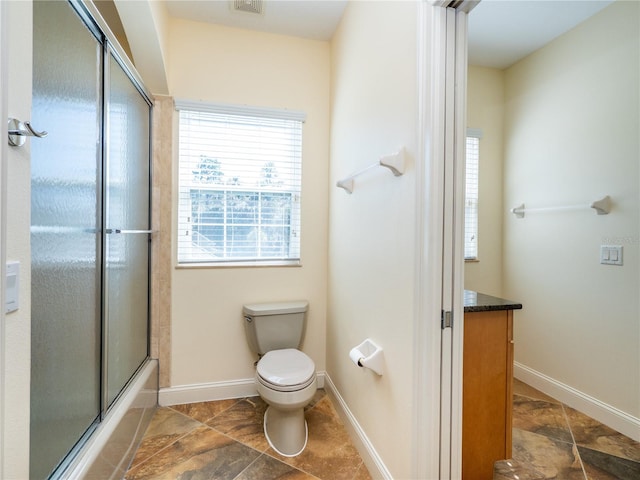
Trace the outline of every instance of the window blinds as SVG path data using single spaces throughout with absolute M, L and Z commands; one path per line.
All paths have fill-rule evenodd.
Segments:
M 179 264 L 246 262 L 263 264 L 300 262 L 300 220 L 302 121 L 304 117 L 300 115 L 278 115 L 279 111 L 244 107 L 202 105 L 196 109 L 194 104 L 179 105 L 179 161 L 178 260 Z
M 464 238 L 464 254 L 465 260 L 470 260 L 477 259 L 478 255 L 478 212 L 479 190 L 479 148 L 480 134 L 473 135 L 469 132 L 466 141 L 465 188 L 465 215 Z

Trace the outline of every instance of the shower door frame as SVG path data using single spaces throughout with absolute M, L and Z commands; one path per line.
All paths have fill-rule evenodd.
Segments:
M 108 361 L 108 346 L 106 342 L 108 338 L 108 310 L 107 303 L 108 293 L 107 254 L 106 250 L 107 240 L 106 236 L 108 207 L 106 199 L 107 193 L 109 150 L 108 152 L 109 130 L 109 100 L 110 88 L 109 77 L 111 56 L 119 65 L 125 74 L 149 106 L 148 118 L 149 124 L 148 151 L 148 162 L 149 170 L 148 187 L 149 199 L 147 216 L 149 229 L 151 228 L 152 212 L 152 195 L 153 175 L 152 146 L 153 96 L 147 89 L 141 77 L 98 10 L 92 2 L 80 0 L 67 0 L 85 24 L 89 30 L 101 36 L 103 66 L 102 77 L 102 169 L 102 175 L 101 196 L 102 200 L 101 237 L 102 248 L 101 263 L 102 272 L 101 281 L 102 307 L 101 311 L 102 329 L 101 388 L 102 386 L 100 417 L 101 423 L 110 409 L 116 405 L 119 398 L 126 389 L 127 383 L 109 405 L 108 398 Z M 148 282 L 147 305 L 147 357 L 132 374 L 130 382 L 144 366 L 151 356 L 151 234 L 149 234 L 149 244 L 147 249 L 148 261 L 147 270 Z
M 151 240 L 153 167 L 152 156 L 152 137 L 153 103 L 151 95 L 143 89 L 144 85 L 137 75 L 134 67 L 125 61 L 128 57 L 122 52 L 113 47 L 120 44 L 114 44 L 103 29 L 105 40 L 102 46 L 103 64 L 103 133 L 102 156 L 102 226 L 101 230 L 102 254 L 101 262 L 102 274 L 101 280 L 102 292 L 102 302 L 101 316 L 102 320 L 101 397 L 101 405 L 100 420 L 102 421 L 112 406 L 116 404 L 119 397 L 126 388 L 126 383 L 119 393 L 110 401 L 109 396 L 109 347 L 108 343 L 109 335 L 109 298 L 108 239 L 109 229 L 115 225 L 107 225 L 109 218 L 108 184 L 109 180 L 109 147 L 110 133 L 109 129 L 110 115 L 110 106 L 109 102 L 111 86 L 107 80 L 111 74 L 111 57 L 119 65 L 143 98 L 149 106 L 148 121 L 149 128 L 148 147 L 148 204 L 147 221 L 149 240 L 147 248 L 147 312 L 147 360 L 151 355 Z M 132 375 L 130 380 L 134 378 L 145 363 L 144 360 Z M 97 23 L 96 18 L 92 20 Z
M 51 474 L 51 478 L 62 478 L 69 474 L 74 475 L 78 472 L 87 473 L 97 459 L 97 451 L 104 447 L 118 426 L 110 425 L 103 428 L 106 419 L 124 416 L 122 403 L 131 403 L 130 398 L 124 399 L 131 391 L 146 388 L 139 385 L 142 378 L 157 377 L 157 364 L 151 366 L 151 234 L 148 235 L 149 241 L 147 247 L 147 275 L 148 279 L 146 301 L 147 312 L 146 321 L 147 332 L 146 341 L 146 355 L 116 396 L 109 402 L 108 374 L 109 334 L 108 302 L 107 215 L 107 197 L 109 150 L 110 63 L 112 59 L 122 70 L 149 108 L 148 115 L 148 194 L 147 225 L 151 230 L 152 210 L 152 138 L 153 96 L 146 88 L 140 76 L 97 9 L 93 3 L 80 0 L 66 0 L 69 6 L 100 45 L 99 51 L 101 66 L 100 78 L 101 88 L 98 109 L 100 117 L 100 152 L 97 166 L 101 173 L 96 192 L 100 214 L 97 265 L 101 272 L 98 295 L 101 306 L 99 310 L 101 349 L 99 370 L 100 374 L 99 408 L 96 419 L 78 439 L 76 444 L 69 450 Z M 147 413 L 143 413 L 143 417 L 150 419 Z M 0 451 L 0 463 L 4 459 Z M 116 424 L 122 420 L 115 419 Z M 157 396 L 157 380 L 155 386 Z M 29 448 L 29 458 L 32 453 Z

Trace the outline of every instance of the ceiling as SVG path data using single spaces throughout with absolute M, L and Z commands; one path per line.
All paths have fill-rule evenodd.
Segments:
M 482 0 L 472 11 L 469 16 L 469 64 L 504 69 L 545 45 L 555 38 L 571 29 L 610 4 L 614 0 L 575 0 L 571 1 L 527 0 Z
M 612 0 L 482 0 L 469 15 L 469 60 L 471 64 L 504 69 L 538 49 L 558 36 L 574 27 L 612 2 Z M 200 0 L 166 0 L 165 4 L 171 17 L 320 40 L 329 40 L 337 28 L 348 0 L 263 0 L 263 14 L 235 11 L 232 7 L 233 1 L 225 0 L 204 1 Z M 237 0 L 241 3 L 250 4 L 258 0 Z
M 319 40 L 329 40 L 337 28 L 348 0 L 263 0 L 263 14 L 250 13 L 243 11 L 236 11 L 232 9 L 233 1 L 223 0 L 204 1 L 200 0 L 165 0 L 167 10 L 172 17 L 196 21 L 218 24 L 247 29 L 294 36 Z M 251 4 L 253 0 L 242 0 L 238 3 L 246 3 Z

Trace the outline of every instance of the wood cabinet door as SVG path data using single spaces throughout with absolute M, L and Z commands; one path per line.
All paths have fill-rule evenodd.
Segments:
M 493 466 L 495 461 L 509 458 L 511 454 L 512 378 L 513 364 L 512 323 L 512 310 L 465 313 L 464 337 L 462 470 L 464 480 L 485 480 L 493 478 Z

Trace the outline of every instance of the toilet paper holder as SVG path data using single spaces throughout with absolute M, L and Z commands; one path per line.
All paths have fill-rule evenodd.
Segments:
M 378 375 L 382 376 L 383 372 L 384 361 L 382 349 L 369 339 L 366 339 L 359 345 L 351 349 L 349 355 L 352 362 L 358 366 L 370 369 Z

